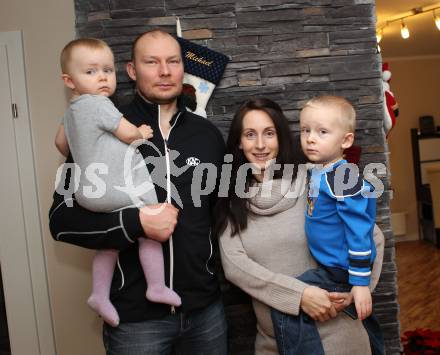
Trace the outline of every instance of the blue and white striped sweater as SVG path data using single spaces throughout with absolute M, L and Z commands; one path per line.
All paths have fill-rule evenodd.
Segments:
M 371 266 L 376 255 L 375 245 L 373 239 L 373 231 L 376 213 L 376 199 L 371 197 L 372 186 L 360 177 L 356 166 L 341 159 L 330 167 L 322 169 L 315 168 L 311 171 L 305 227 L 309 247 L 312 254 L 319 263 L 329 267 L 336 267 L 349 271 L 349 284 L 359 286 L 369 286 L 371 271 Z M 349 168 L 355 168 L 354 172 Z

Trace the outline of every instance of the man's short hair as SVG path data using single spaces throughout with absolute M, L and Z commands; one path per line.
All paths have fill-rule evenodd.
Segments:
M 90 49 L 101 49 L 108 48 L 111 52 L 111 49 L 105 41 L 99 39 L 93 38 L 79 38 L 69 42 L 63 49 L 61 52 L 60 59 L 61 68 L 63 73 L 68 73 L 69 65 L 72 55 L 74 49 L 80 47 L 84 47 Z
M 131 49 L 131 62 L 135 62 L 136 51 L 136 47 L 138 42 L 142 37 L 147 36 L 151 36 L 156 38 L 162 36 L 168 36 L 174 39 L 175 39 L 175 37 L 169 33 L 163 30 L 159 29 L 154 29 L 145 32 L 136 37 L 136 38 L 133 43 Z M 176 39 L 176 43 L 180 45 Z
M 332 95 L 324 95 L 322 96 L 318 96 L 311 99 L 307 102 L 303 108 L 321 106 L 335 108 L 340 110 L 340 116 L 339 118 L 344 125 L 346 125 L 348 132 L 354 133 L 356 124 L 356 114 L 355 110 L 350 102 L 346 99 L 344 97 Z

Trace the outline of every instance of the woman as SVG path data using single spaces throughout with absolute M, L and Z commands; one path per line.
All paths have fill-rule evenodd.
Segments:
M 256 354 L 278 354 L 270 313 L 270 306 L 287 314 L 297 315 L 300 309 L 316 320 L 325 352 L 331 355 L 351 354 L 364 355 L 371 354 L 368 336 L 360 321 L 351 319 L 340 311 L 352 301 L 349 294 L 332 293 L 303 283 L 294 277 L 316 265 L 309 252 L 304 231 L 305 196 L 294 192 L 304 191 L 306 170 L 292 171 L 292 164 L 298 165 L 300 152 L 295 153 L 287 120 L 277 104 L 267 99 L 256 99 L 244 102 L 232 121 L 227 144 L 227 152 L 233 156 L 231 181 L 228 197 L 220 199 L 216 207 L 216 233 L 219 238 L 220 252 L 226 278 L 251 295 L 257 320 Z M 374 288 L 379 278 L 383 254 L 383 236 L 376 226 L 375 233 L 377 252 L 371 283 Z M 251 167 L 244 170 L 240 166 L 249 162 Z M 244 186 L 244 191 L 240 191 L 240 186 Z M 262 181 L 265 174 L 269 177 Z

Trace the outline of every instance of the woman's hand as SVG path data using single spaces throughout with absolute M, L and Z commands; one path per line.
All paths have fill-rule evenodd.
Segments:
M 337 316 L 337 312 L 335 308 L 330 299 L 329 294 L 326 290 L 319 288 L 315 286 L 309 286 L 304 289 L 301 299 L 300 307 L 303 311 L 313 319 L 321 322 L 326 321 Z
M 343 310 L 353 302 L 353 296 L 351 292 L 332 292 L 328 294 L 331 301 L 337 312 L 341 312 Z

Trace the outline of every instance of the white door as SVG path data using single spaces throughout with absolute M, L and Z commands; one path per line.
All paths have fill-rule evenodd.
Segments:
M 1 198 L 0 209 L 0 260 L 11 349 L 13 355 L 49 355 L 56 354 L 50 305 L 38 203 L 29 116 L 27 104 L 21 32 L 2 32 L 0 36 L 0 174 L 0 194 Z

